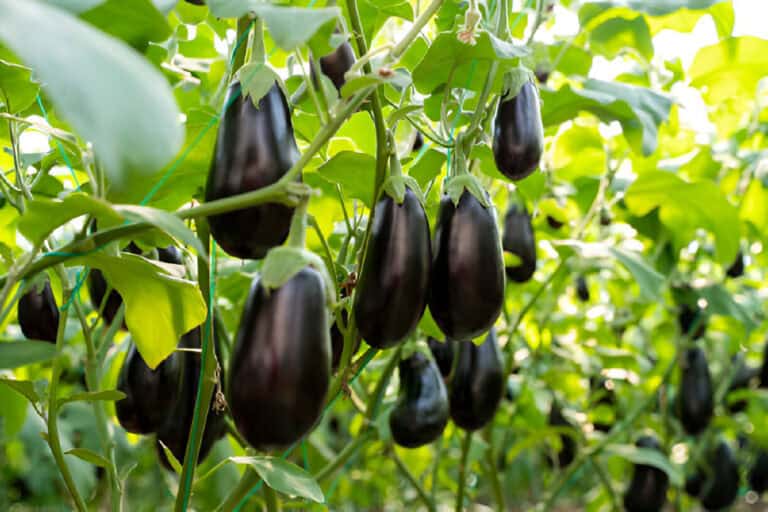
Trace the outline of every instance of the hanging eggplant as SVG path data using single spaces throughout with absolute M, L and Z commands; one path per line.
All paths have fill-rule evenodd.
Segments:
M 321 72 L 331 80 L 331 81 L 339 92 L 346 82 L 345 75 L 355 63 L 355 57 L 353 49 L 348 41 L 345 41 L 329 54 L 319 58 L 319 64 Z M 315 83 L 317 83 L 314 68 L 315 67 L 311 67 L 311 75 Z
M 240 82 L 234 82 L 229 89 L 225 104 L 231 104 L 222 118 L 207 182 L 205 200 L 212 201 L 260 189 L 277 182 L 296 162 L 299 154 L 294 137 L 293 128 L 287 103 L 282 91 L 276 82 L 255 106 L 248 95 L 240 94 Z M 288 235 L 293 209 L 285 205 L 276 203 L 266 203 L 240 210 L 208 217 L 212 236 L 227 253 L 234 257 L 257 259 L 264 257 L 269 249 L 283 243 Z
M 451 383 L 450 398 L 450 414 L 455 424 L 462 429 L 471 431 L 479 429 L 491 421 L 496 412 L 504 392 L 503 368 L 496 339 L 495 329 L 491 329 L 485 340 L 479 346 L 470 341 L 463 341 L 458 343 L 458 359 Z
M 511 180 L 521 180 L 527 177 L 538 167 L 543 151 L 543 128 L 537 87 L 530 79 L 520 89 L 517 95 L 512 97 L 504 97 L 500 102 L 494 123 L 493 142 L 493 151 L 497 168 L 504 175 Z
M 490 329 L 500 314 L 504 298 L 504 265 L 495 218 L 492 210 L 483 206 L 475 196 L 465 189 L 456 207 L 448 194 L 441 201 L 435 231 L 431 293 L 429 300 L 430 311 L 436 323 L 450 339 L 467 340 L 478 336 Z
M 118 376 L 117 389 L 127 396 L 123 399 L 115 402 L 116 415 L 120 424 L 126 431 L 138 434 L 148 434 L 158 431 L 166 422 L 180 395 L 183 371 L 183 355 L 177 351 L 173 353 L 154 370 L 150 369 L 143 360 L 136 347 L 132 342 Z
M 575 458 L 577 446 L 573 436 L 564 433 L 560 434 L 561 447 L 557 454 L 556 462 L 559 468 L 564 468 L 571 464 Z M 549 426 L 562 427 L 566 427 L 573 428 L 573 426 L 565 417 L 559 404 L 554 401 L 551 405 L 548 421 Z
M 389 423 L 393 439 L 398 445 L 410 448 L 422 446 L 435 440 L 441 435 L 448 421 L 449 407 L 446 388 L 435 362 L 419 351 L 409 358 L 399 362 L 400 394 L 397 404 L 390 414 Z
M 530 216 L 525 206 L 514 203 L 509 208 L 505 217 L 502 244 L 503 250 L 516 256 L 520 259 L 520 263 L 512 266 L 506 266 L 506 275 L 511 281 L 523 283 L 531 279 L 536 269 L 537 258 L 536 253 L 536 242 Z
M 387 194 L 383 194 L 376 206 L 372 229 L 355 295 L 354 312 L 358 328 L 363 338 L 373 347 L 384 349 L 394 346 L 415 329 L 425 309 L 429 287 L 432 256 L 431 252 L 429 226 L 425 211 L 416 195 L 407 186 L 402 204 L 397 204 L 396 200 Z
M 267 291 L 257 278 L 252 285 L 242 316 L 232 357 L 228 392 L 230 409 L 237 429 L 252 446 L 262 449 L 287 446 L 300 439 L 313 426 L 320 415 L 328 388 L 331 368 L 331 352 L 325 291 L 322 276 L 308 266 L 296 274 L 278 289 Z
M 442 342 L 430 337 L 427 342 L 435 361 L 442 376 L 445 378 L 449 377 L 452 369 L 457 345 L 453 340 L 446 339 Z
M 662 509 L 666 500 L 666 495 L 669 485 L 669 478 L 667 474 L 657 467 L 644 464 L 635 464 L 633 471 L 633 475 L 624 497 L 624 507 L 627 512 L 658 512 Z M 655 437 L 646 435 L 638 439 L 636 447 L 650 449 L 662 452 L 659 442 Z
M 677 407 L 679 418 L 687 434 L 695 435 L 701 432 L 708 426 L 714 410 L 713 389 L 707 359 L 705 353 L 698 346 L 684 350 L 681 362 L 681 374 Z
M 739 467 L 731 448 L 725 441 L 720 440 L 707 457 L 707 462 L 710 468 L 709 477 L 701 490 L 700 499 L 702 506 L 709 511 L 720 510 L 730 506 L 737 499 L 740 482 Z
M 19 325 L 24 336 L 29 339 L 56 343 L 59 321 L 59 310 L 52 291 L 48 277 L 41 286 L 33 285 L 21 297 L 17 305 L 17 315 Z

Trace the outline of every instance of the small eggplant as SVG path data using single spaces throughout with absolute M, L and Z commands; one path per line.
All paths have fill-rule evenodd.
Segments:
M 377 203 L 373 218 L 373 225 L 354 299 L 354 312 L 356 323 L 363 338 L 373 347 L 383 349 L 393 347 L 415 329 L 425 309 L 429 287 L 432 255 L 428 220 L 420 201 L 410 188 L 406 188 L 404 200 L 401 204 L 385 193 Z
M 355 63 L 355 56 L 349 41 L 345 41 L 340 45 L 331 53 L 320 58 L 319 63 L 321 72 L 330 79 L 339 92 L 346 81 L 345 75 Z M 311 73 L 314 79 L 314 68 L 312 68 Z
M 633 475 L 624 497 L 624 504 L 626 512 L 656 512 L 662 510 L 666 499 L 666 495 L 669 485 L 669 479 L 666 473 L 657 467 L 643 464 L 636 464 L 633 471 Z M 661 447 L 657 439 L 652 436 L 642 436 L 636 443 L 636 447 L 651 449 L 661 452 Z
M 562 433 L 560 435 L 561 447 L 557 454 L 557 464 L 559 468 L 564 468 L 571 464 L 575 458 L 577 446 L 575 441 L 572 436 Z M 553 401 L 550 410 L 548 421 L 550 426 L 561 427 L 565 427 L 574 428 L 569 421 L 564 417 L 560 405 Z
M 503 366 L 501 361 L 497 344 L 495 330 L 491 329 L 483 343 L 479 346 L 470 341 L 458 342 L 458 359 L 451 383 L 450 398 L 450 414 L 455 424 L 462 429 L 470 431 L 479 429 L 491 421 L 496 412 L 504 392 Z
M 736 278 L 741 277 L 744 273 L 745 266 L 744 265 L 744 257 L 742 251 L 739 251 L 734 261 L 729 267 L 726 272 L 727 277 Z
M 19 300 L 17 307 L 17 315 L 20 328 L 25 337 L 29 339 L 56 343 L 59 321 L 59 310 L 48 279 L 46 278 L 42 288 L 31 287 Z
M 756 383 L 759 381 L 760 369 L 750 367 L 744 360 L 739 358 L 737 362 L 735 356 L 733 364 L 738 364 L 736 372 L 728 389 L 728 393 L 735 391 L 756 387 Z M 747 401 L 743 399 L 726 404 L 729 412 L 734 413 L 741 412 L 745 410 L 747 406 Z
M 700 307 L 696 304 L 692 305 L 687 304 L 683 304 L 679 306 L 678 321 L 682 335 L 688 335 L 695 325 L 697 326 L 695 331 L 690 335 L 691 339 L 699 339 L 705 334 L 707 325 L 707 317 L 704 309 Z
M 522 283 L 530 280 L 536 269 L 537 258 L 536 251 L 536 241 L 530 217 L 524 205 L 512 204 L 507 211 L 505 218 L 502 245 L 504 251 L 515 255 L 522 261 L 518 265 L 506 267 L 506 275 L 511 281 Z
M 577 277 L 576 284 L 576 292 L 578 299 L 582 302 L 588 302 L 590 298 L 590 293 L 588 285 L 584 276 L 582 275 Z
M 442 376 L 445 378 L 449 377 L 452 369 L 456 350 L 456 342 L 447 338 L 442 342 L 430 337 L 427 341 L 429 347 Z
M 435 362 L 419 351 L 409 358 L 399 362 L 400 385 L 400 394 L 397 404 L 390 414 L 389 421 L 393 439 L 398 445 L 409 448 L 415 448 L 431 442 L 439 437 L 447 424 L 449 413 L 449 406 L 446 388 Z
M 232 356 L 228 391 L 230 409 L 237 429 L 252 446 L 262 449 L 287 446 L 298 440 L 311 429 L 319 418 L 328 390 L 331 368 L 331 352 L 324 280 L 316 270 L 307 267 L 297 273 L 278 289 L 267 291 L 258 279 L 254 280 L 244 308 Z
M 493 152 L 497 168 L 505 176 L 511 180 L 517 181 L 526 178 L 538 167 L 543 151 L 543 128 L 537 86 L 531 81 L 527 81 L 522 87 L 516 96 L 509 98 L 503 98 L 500 102 L 494 123 L 493 142 Z
M 417 152 L 421 150 L 424 145 L 424 140 L 423 135 L 418 131 L 417 130 L 412 147 L 412 152 Z
M 221 120 L 206 187 L 205 201 L 213 201 L 260 189 L 274 183 L 284 176 L 297 160 L 299 155 L 295 140 L 288 104 L 278 84 L 274 83 L 268 93 L 255 106 L 248 95 L 240 94 L 240 83 L 236 82 L 230 86 L 225 104 L 231 104 Z M 208 217 L 212 236 L 227 253 L 238 258 L 258 259 L 264 257 L 269 249 L 283 243 L 288 234 L 293 208 L 277 203 L 266 203 L 244 209 Z
M 730 446 L 724 441 L 720 440 L 713 451 L 709 455 L 707 460 L 712 474 L 702 488 L 700 500 L 703 507 L 710 512 L 728 507 L 735 501 L 738 494 L 740 482 L 739 467 Z
M 494 214 L 469 192 L 464 190 L 456 207 L 448 195 L 441 200 L 435 232 L 432 273 L 432 282 L 429 306 L 435 322 L 448 337 L 457 340 L 467 340 L 478 336 L 490 329 L 500 314 L 504 298 L 504 268 L 502 252 Z
M 706 356 L 702 349 L 698 347 L 686 349 L 682 357 L 681 364 L 681 373 L 677 406 L 679 418 L 686 432 L 691 435 L 699 434 L 708 426 L 714 410 L 713 389 L 710 373 Z

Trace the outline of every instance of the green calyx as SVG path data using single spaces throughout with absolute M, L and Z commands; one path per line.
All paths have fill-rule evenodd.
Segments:
M 333 308 L 335 304 L 335 287 L 330 275 L 321 257 L 306 249 L 288 245 L 274 248 L 269 251 L 263 261 L 261 271 L 261 281 L 263 286 L 268 289 L 277 289 L 286 283 L 294 276 L 305 267 L 310 266 L 317 270 L 322 276 L 325 286 L 326 298 L 329 308 Z
M 524 85 L 529 82 L 535 83 L 535 77 L 532 71 L 526 67 L 521 65 L 509 71 L 504 77 L 502 101 L 507 101 L 517 96 Z

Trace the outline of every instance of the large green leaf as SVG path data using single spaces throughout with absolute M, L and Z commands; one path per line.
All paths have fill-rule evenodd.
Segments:
M 5 110 L 12 112 L 19 112 L 25 109 L 34 102 L 39 90 L 39 85 L 35 82 L 31 80 L 31 70 L 23 66 L 13 63 L 0 60 L 0 104 L 5 105 Z
M 230 460 L 238 464 L 245 464 L 250 466 L 255 470 L 268 486 L 279 492 L 291 496 L 297 496 L 321 503 L 325 501 L 323 493 L 316 481 L 311 475 L 296 465 L 281 458 L 266 456 L 256 456 L 244 457 L 230 457 Z
M 143 50 L 149 41 L 163 41 L 172 33 L 166 19 L 150 0 L 132 0 L 128 2 L 124 0 L 108 0 L 84 12 L 79 17 L 103 31 L 126 42 L 136 48 Z
M 636 446 L 627 444 L 610 444 L 605 447 L 606 453 L 612 454 L 627 460 L 635 464 L 649 465 L 662 470 L 668 475 L 671 483 L 675 486 L 681 486 L 684 482 L 684 477 L 683 468 L 679 465 L 673 463 L 662 453 L 657 450 L 646 448 L 640 448 Z
M 323 178 L 333 183 L 341 185 L 346 196 L 362 200 L 369 209 L 373 203 L 373 183 L 375 172 L 375 158 L 366 154 L 347 151 L 341 151 L 317 170 Z
M 558 125 L 576 116 L 580 111 L 586 111 L 595 115 L 604 122 L 617 121 L 621 124 L 625 137 L 635 152 L 648 155 L 654 152 L 657 146 L 658 126 L 667 120 L 672 103 L 669 99 L 649 89 L 618 83 L 589 79 L 580 90 L 567 85 L 556 91 L 542 89 L 542 115 L 545 126 Z
M 626 7 L 632 10 L 641 12 L 656 16 L 668 14 L 680 9 L 701 10 L 709 7 L 725 0 L 608 0 L 586 0 L 584 9 L 587 8 L 592 12 L 596 12 L 604 11 L 612 7 Z M 583 24 L 584 15 L 580 12 L 580 19 Z
M 206 304 L 196 283 L 185 279 L 181 276 L 170 274 L 169 267 L 132 254 L 122 254 L 119 258 L 101 253 L 94 253 L 90 255 L 67 261 L 72 264 L 84 264 L 100 270 L 109 284 L 120 293 L 125 304 L 125 321 L 139 352 L 149 367 L 154 369 L 173 352 L 181 336 L 201 324 L 205 319 L 207 311 Z
M 53 359 L 56 352 L 55 345 L 49 342 L 41 341 L 27 340 L 23 341 L 0 342 L 0 369 L 11 369 L 35 363 L 43 362 Z
M 734 260 L 739 248 L 739 221 L 737 208 L 731 205 L 717 186 L 711 181 L 689 183 L 670 173 L 658 171 L 642 174 L 626 191 L 625 201 L 630 211 L 637 216 L 644 216 L 656 208 L 660 209 L 659 218 L 666 227 L 678 236 L 679 245 L 690 240 L 696 229 L 704 227 L 709 230 L 715 237 L 717 260 L 724 264 L 729 264 Z
M 737 38 L 728 38 L 714 45 L 702 48 L 697 54 L 689 70 L 689 77 L 694 87 L 702 88 L 703 95 L 709 104 L 715 105 L 719 102 L 736 97 L 747 97 L 754 98 L 758 82 L 766 76 L 765 71 L 768 67 L 768 40 L 746 36 Z
M 637 16 L 630 19 L 619 17 L 608 19 L 594 28 L 590 34 L 590 48 L 610 58 L 614 58 L 624 50 L 629 48 L 637 51 L 648 60 L 652 59 L 654 51 L 648 24 L 643 16 Z
M 740 217 L 744 220 L 749 222 L 766 237 L 768 237 L 768 191 L 759 180 L 753 180 L 750 184 L 741 202 Z
M 52 100 L 58 115 L 70 123 L 77 133 L 94 144 L 94 150 L 109 178 L 112 194 L 139 187 L 161 168 L 179 151 L 183 138 L 178 109 L 168 84 L 158 70 L 126 45 L 60 9 L 32 0 L 21 2 L 14 0 L 0 0 L 0 39 L 30 67 L 45 85 L 45 92 Z

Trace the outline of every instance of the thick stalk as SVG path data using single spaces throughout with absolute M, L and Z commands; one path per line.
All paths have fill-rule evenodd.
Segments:
M 287 244 L 292 247 L 299 248 L 304 248 L 306 243 L 307 214 L 308 202 L 308 198 L 305 198 L 297 207 L 293 213 Z
M 244 63 L 247 50 L 247 42 L 243 40 L 249 29 L 251 24 L 251 20 L 250 16 L 244 16 L 238 19 L 237 26 L 236 44 L 239 44 L 232 58 L 232 72 L 237 71 Z
M 467 430 L 462 446 L 461 459 L 459 464 L 458 489 L 456 500 L 456 512 L 462 512 L 464 509 L 464 500 L 466 480 L 466 476 L 469 450 L 471 444 L 472 432 Z

